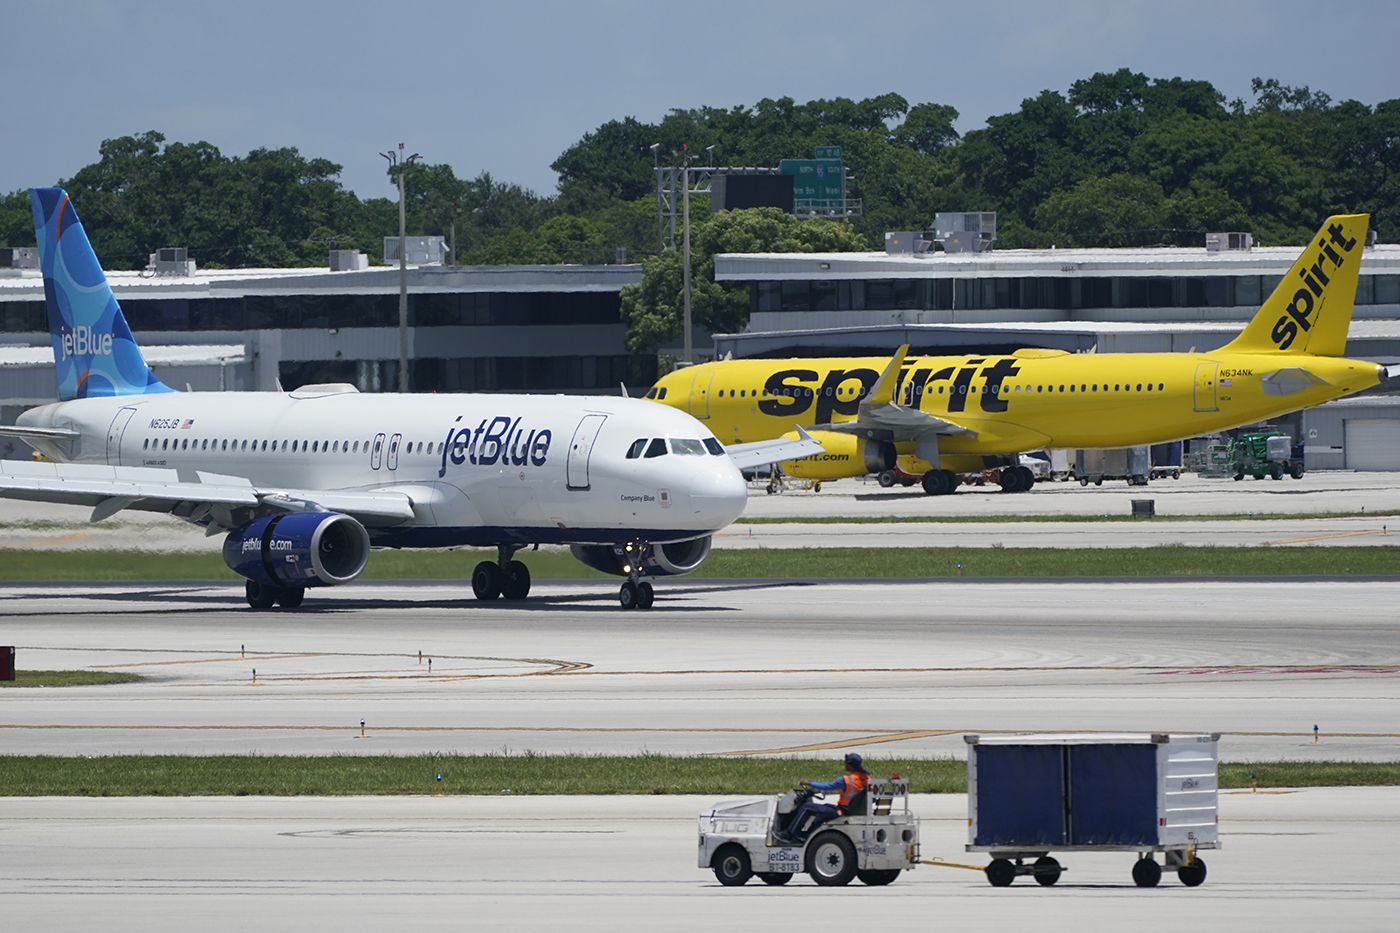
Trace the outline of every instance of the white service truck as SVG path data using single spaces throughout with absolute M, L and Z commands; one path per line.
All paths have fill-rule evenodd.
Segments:
M 754 874 L 769 885 L 782 885 L 804 870 L 820 886 L 846 885 L 856 878 L 868 885 L 886 885 L 894 881 L 902 870 L 913 869 L 919 862 L 918 824 L 908 807 L 908 781 L 895 776 L 888 779 L 871 779 L 866 790 L 853 796 L 848 813 L 818 825 L 805 840 L 790 845 L 783 836 L 790 820 L 805 801 L 823 796 L 803 786 L 776 797 L 746 799 L 721 803 L 699 814 L 698 867 L 711 869 L 721 884 L 728 886 L 745 884 Z

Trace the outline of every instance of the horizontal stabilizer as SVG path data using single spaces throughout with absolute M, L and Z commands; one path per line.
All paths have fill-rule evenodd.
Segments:
M 0 426 L 0 436 L 56 440 L 75 440 L 81 438 L 81 432 L 69 429 L 16 426 Z
M 806 431 L 797 425 L 798 440 L 782 438 L 771 440 L 732 445 L 725 449 L 731 459 L 740 469 L 751 469 L 759 466 L 816 455 L 825 452 L 825 448 Z
M 1267 395 L 1286 396 L 1314 386 L 1327 384 L 1325 380 L 1305 369 L 1297 367 L 1290 367 L 1266 374 L 1261 378 L 1263 392 Z

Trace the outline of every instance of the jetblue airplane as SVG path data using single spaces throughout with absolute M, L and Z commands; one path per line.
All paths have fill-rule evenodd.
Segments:
M 724 447 L 691 415 L 647 401 L 626 398 L 464 394 L 362 395 L 350 384 L 309 385 L 288 393 L 247 392 L 181 393 L 161 383 L 144 361 L 67 194 L 56 187 L 30 190 L 61 400 L 26 412 L 0 433 L 23 438 L 55 462 L 0 461 L 0 497 L 92 506 L 94 523 L 126 508 L 167 513 L 225 536 L 223 555 L 229 567 L 246 579 L 246 600 L 255 609 L 300 606 L 307 587 L 347 584 L 364 570 L 372 548 L 496 547 L 499 559 L 476 565 L 471 584 L 477 599 L 524 599 L 530 590 L 530 572 L 515 552 L 539 544 L 564 544 L 589 567 L 626 577 L 618 597 L 623 608 L 648 608 L 655 594 L 646 577 L 689 573 L 707 558 L 712 534 L 739 518 L 747 497 L 740 469 L 822 450 L 811 438 Z

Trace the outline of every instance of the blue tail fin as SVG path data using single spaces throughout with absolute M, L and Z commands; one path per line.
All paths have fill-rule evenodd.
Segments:
M 58 188 L 32 188 L 30 194 L 43 277 L 60 400 L 174 392 L 158 380 L 144 360 L 66 192 Z

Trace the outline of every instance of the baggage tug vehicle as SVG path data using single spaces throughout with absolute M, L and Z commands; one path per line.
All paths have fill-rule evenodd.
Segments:
M 698 868 L 711 869 L 722 886 L 745 885 L 755 875 L 768 885 L 784 885 L 797 874 L 805 871 L 818 886 L 841 886 L 859 878 L 865 885 L 880 886 L 892 883 L 902 871 L 919 865 L 918 825 L 908 806 L 908 781 L 895 775 L 887 779 L 871 779 L 867 789 L 853 796 L 848 814 L 820 824 L 806 839 L 792 845 L 779 838 L 803 802 L 821 793 L 802 787 L 774 797 L 745 799 L 720 803 L 699 814 Z

